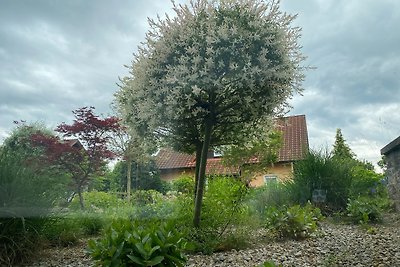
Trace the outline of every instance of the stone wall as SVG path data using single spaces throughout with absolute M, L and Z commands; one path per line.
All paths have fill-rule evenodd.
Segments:
M 398 148 L 391 151 L 386 156 L 387 165 L 388 169 L 387 168 L 388 182 L 388 189 L 390 197 L 392 198 L 395 204 L 397 211 L 399 211 L 400 213 L 400 147 L 398 147 Z

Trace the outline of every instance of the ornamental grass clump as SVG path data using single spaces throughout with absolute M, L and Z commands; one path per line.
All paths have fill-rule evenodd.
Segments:
M 97 266 L 184 266 L 187 259 L 183 253 L 185 247 L 185 243 L 182 238 L 181 234 L 172 229 L 171 225 L 163 223 L 159 224 L 147 222 L 144 224 L 137 221 L 132 222 L 125 220 L 121 220 L 112 222 L 111 226 L 104 231 L 103 237 L 96 241 L 90 240 L 88 246 L 88 252 L 96 263 Z

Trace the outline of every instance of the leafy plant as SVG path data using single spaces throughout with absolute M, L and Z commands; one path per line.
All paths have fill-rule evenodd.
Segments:
M 171 189 L 175 191 L 191 195 L 193 195 L 194 191 L 195 184 L 194 179 L 192 176 L 188 175 L 182 175 L 182 176 L 172 182 Z
M 360 196 L 381 197 L 387 197 L 387 190 L 386 186 L 384 182 L 384 175 L 376 173 L 372 170 L 369 170 L 360 164 L 353 167 L 352 171 L 353 177 L 352 183 L 350 189 L 350 194 L 351 198 L 356 198 Z
M 96 241 L 90 240 L 88 246 L 88 252 L 96 262 L 97 266 L 183 266 L 187 259 L 182 252 L 185 247 L 185 243 L 182 238 L 181 234 L 176 231 L 169 224 L 142 224 L 138 221 L 132 222 L 125 220 L 114 221 L 110 227 L 106 229 L 102 238 Z
M 317 224 L 322 218 L 321 212 L 318 208 L 314 208 L 311 204 L 308 204 L 302 208 L 299 204 L 291 207 L 284 207 L 280 208 L 272 207 L 267 208 L 265 216 L 266 223 L 265 224 L 267 228 L 275 233 L 279 238 L 287 237 L 291 238 L 300 239 L 308 237 L 319 228 Z
M 360 224 L 366 224 L 370 222 L 382 222 L 382 210 L 378 203 L 376 199 L 365 197 L 357 197 L 359 198 L 349 200 L 346 211 L 347 211 L 347 215 L 353 223 Z
M 280 267 L 283 265 L 278 264 L 280 265 L 274 264 L 276 263 L 270 260 L 268 261 L 266 261 L 262 264 L 257 267 Z

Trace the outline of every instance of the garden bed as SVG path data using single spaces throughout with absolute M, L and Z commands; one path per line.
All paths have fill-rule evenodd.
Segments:
M 334 223 L 330 219 L 321 224 L 321 230 L 316 236 L 300 241 L 289 240 L 265 242 L 261 242 L 253 248 L 239 251 L 234 250 L 206 255 L 189 255 L 187 266 L 256 266 L 270 259 L 284 266 L 400 266 L 400 214 L 385 214 L 384 224 L 369 226 L 359 226 Z M 75 246 L 63 248 L 48 248 L 41 253 L 36 261 L 24 266 L 68 266 L 73 267 L 95 265 L 85 253 L 86 242 L 84 239 Z

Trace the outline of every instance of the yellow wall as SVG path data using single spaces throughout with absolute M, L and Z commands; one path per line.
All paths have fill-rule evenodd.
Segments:
M 165 170 L 161 170 L 160 175 L 161 180 L 169 182 L 171 182 L 176 179 L 180 177 L 181 175 L 185 174 L 194 176 L 194 170 L 192 169 L 186 168 L 188 169 L 179 169 Z
M 264 185 L 264 175 L 276 175 L 279 182 L 284 182 L 288 181 L 292 179 L 293 169 L 293 163 L 276 163 L 270 167 L 266 173 L 262 173 L 256 174 L 250 183 L 250 186 L 257 187 Z M 171 182 L 179 177 L 184 174 L 190 175 L 194 175 L 194 170 L 190 168 L 185 169 L 179 169 L 165 170 L 161 170 L 160 176 L 163 181 Z
M 285 182 L 291 180 L 293 175 L 293 163 L 275 163 L 274 165 L 270 167 L 266 173 L 260 173 L 255 175 L 255 176 L 250 183 L 250 185 L 254 187 L 258 187 L 264 185 L 264 176 L 267 175 L 275 175 L 278 177 L 278 181 L 281 182 Z

